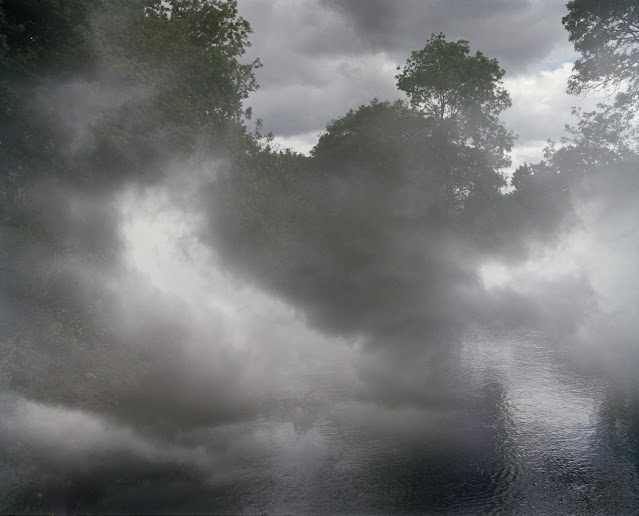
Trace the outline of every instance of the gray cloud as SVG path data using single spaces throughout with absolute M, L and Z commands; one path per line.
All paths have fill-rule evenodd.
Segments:
M 535 147 L 534 156 L 540 156 L 544 141 L 549 138 L 559 139 L 563 130 L 564 118 L 569 118 L 571 106 L 581 102 L 564 94 L 565 82 L 563 75 L 551 70 L 575 57 L 560 20 L 566 9 L 562 3 L 541 1 L 437 2 L 412 1 L 397 3 L 382 1 L 331 1 L 283 3 L 246 1 L 240 4 L 240 13 L 252 23 L 254 45 L 247 58 L 260 57 L 265 66 L 257 72 L 260 90 L 252 94 L 249 100 L 257 117 L 265 119 L 265 129 L 289 142 L 296 142 L 302 134 L 320 134 L 327 122 L 344 114 L 349 109 L 369 102 L 372 98 L 391 99 L 402 97 L 395 84 L 396 67 L 404 64 L 411 51 L 421 49 L 432 33 L 444 32 L 449 40 L 468 39 L 471 47 L 499 60 L 512 84 L 514 108 L 504 116 L 510 128 L 520 135 L 518 143 L 522 148 Z M 550 76 L 539 76 L 539 70 L 549 67 Z M 526 159 L 530 152 L 521 152 L 515 155 Z
M 341 116 L 351 107 L 356 107 L 369 101 L 373 98 L 393 98 L 398 96 L 394 78 L 394 68 L 385 55 L 362 56 L 358 58 L 340 57 L 319 57 L 309 62 L 305 56 L 295 55 L 282 64 L 282 69 L 313 67 L 320 80 L 313 82 L 309 79 L 300 82 L 293 76 L 288 82 L 271 85 L 266 81 L 257 93 L 253 94 L 249 102 L 253 107 L 257 117 L 265 118 L 265 130 L 273 130 L 277 135 L 291 136 L 310 131 L 320 132 L 330 120 Z
M 562 4 L 555 2 L 533 2 L 525 0 L 514 2 L 498 0 L 486 2 L 468 2 L 463 0 L 450 2 L 424 2 L 416 0 L 397 4 L 382 1 L 349 1 L 329 0 L 325 4 L 345 14 L 360 37 L 369 44 L 373 51 L 386 51 L 407 58 L 410 51 L 421 49 L 431 33 L 443 32 L 450 40 L 465 39 L 470 41 L 473 47 L 498 60 L 511 73 L 526 69 L 531 63 L 539 61 L 558 45 L 565 44 L 567 38 L 560 21 L 565 9 Z

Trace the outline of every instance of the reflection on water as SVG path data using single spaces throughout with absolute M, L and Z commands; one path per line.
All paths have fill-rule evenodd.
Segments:
M 568 351 L 538 334 L 495 334 L 478 331 L 451 349 L 447 369 L 438 371 L 434 378 L 446 377 L 445 404 L 432 402 L 434 395 L 404 405 L 381 404 L 361 394 L 367 392 L 357 361 L 318 359 L 304 370 L 292 366 L 274 380 L 280 390 L 260 407 L 251 421 L 202 430 L 202 446 L 190 453 L 199 460 L 179 462 L 156 453 L 136 461 L 125 453 L 106 455 L 94 466 L 45 494 L 54 512 L 179 513 L 390 513 L 415 511 L 452 513 L 639 514 L 639 398 L 631 385 L 613 384 L 612 379 L 577 368 Z M 424 385 L 429 385 L 430 371 L 424 371 Z M 193 470 L 193 463 L 202 465 L 202 471 Z
M 488 335 L 480 336 L 463 347 L 464 362 L 473 376 L 471 382 L 477 389 L 482 385 L 493 391 L 477 404 L 487 417 L 492 410 L 494 450 L 498 464 L 493 472 L 495 495 L 486 501 L 486 507 L 506 510 L 530 508 L 536 512 L 593 512 L 629 513 L 637 510 L 639 498 L 637 451 L 637 411 L 630 391 L 614 385 L 600 377 L 580 371 L 572 365 L 567 352 L 536 335 L 512 335 L 499 338 Z M 621 434 L 612 429 L 626 427 L 626 434 Z M 623 409 L 610 413 L 613 406 Z
M 637 403 L 630 390 L 573 367 L 567 353 L 535 334 L 494 335 L 478 332 L 458 346 L 459 370 L 455 379 L 463 396 L 443 436 L 426 428 L 427 409 L 389 408 L 389 419 L 414 426 L 413 430 L 393 425 L 391 420 L 366 418 L 366 405 L 344 391 L 332 391 L 330 382 L 298 397 L 283 397 L 265 410 L 263 424 L 270 425 L 272 442 L 267 477 L 256 480 L 253 486 L 244 486 L 235 509 L 250 512 L 370 512 L 425 511 L 522 513 L 634 513 L 639 511 L 639 425 Z M 376 406 L 370 413 L 384 410 Z

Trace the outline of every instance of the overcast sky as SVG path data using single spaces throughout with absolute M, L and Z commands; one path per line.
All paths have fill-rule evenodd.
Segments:
M 594 99 L 582 99 L 566 95 L 564 90 L 576 56 L 560 19 L 567 13 L 563 0 L 404 0 L 397 2 L 382 0 L 240 0 L 239 5 L 240 14 L 251 23 L 253 30 L 248 58 L 259 57 L 264 67 L 256 72 L 260 88 L 247 102 L 253 107 L 255 117 L 263 119 L 265 132 L 273 131 L 278 143 L 304 153 L 311 149 L 328 122 L 375 98 L 390 99 L 403 97 L 394 84 L 397 67 L 404 65 L 411 51 L 423 48 L 432 33 L 444 32 L 448 40 L 467 39 L 473 51 L 480 50 L 490 58 L 497 58 L 506 72 L 505 85 L 513 100 L 513 107 L 503 114 L 503 120 L 519 137 L 513 152 L 513 165 L 538 160 L 547 139 L 560 139 L 574 105 L 594 106 Z

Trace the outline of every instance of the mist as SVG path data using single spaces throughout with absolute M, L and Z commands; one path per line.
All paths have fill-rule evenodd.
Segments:
M 538 144 L 540 128 L 522 128 L 520 141 L 500 117 L 512 104 L 501 76 L 528 73 L 543 57 L 496 44 L 467 19 L 502 20 L 501 4 L 476 5 L 455 25 L 456 6 L 424 5 L 442 24 L 417 42 L 411 15 L 421 7 L 376 4 L 373 12 L 335 2 L 306 5 L 309 10 L 329 10 L 336 26 L 352 30 L 324 50 L 310 43 L 300 51 L 308 67 L 332 55 L 370 55 L 366 67 L 397 55 L 397 89 L 382 101 L 395 69 L 361 105 L 355 92 L 343 88 L 341 113 L 321 118 L 326 125 L 308 155 L 280 146 L 277 139 L 309 133 L 293 109 L 281 109 L 271 122 L 287 128 L 279 136 L 261 134 L 271 121 L 254 122 L 249 106 L 262 76 L 267 88 L 286 80 L 281 70 L 260 71 L 260 45 L 271 55 L 264 33 L 251 34 L 251 3 L 219 2 L 84 2 L 2 7 L 2 99 L 0 203 L 0 512 L 142 513 L 581 512 L 633 511 L 639 498 L 637 365 L 639 220 L 636 123 L 630 114 L 633 94 L 566 116 L 567 131 L 547 144 L 533 164 L 513 160 Z M 524 3 L 513 7 L 519 20 L 539 18 L 539 12 Z M 327 113 L 306 99 L 309 120 Z M 433 112 L 434 98 L 452 103 Z M 516 102 L 526 98 L 526 87 L 518 87 Z M 471 67 L 478 83 L 467 82 Z

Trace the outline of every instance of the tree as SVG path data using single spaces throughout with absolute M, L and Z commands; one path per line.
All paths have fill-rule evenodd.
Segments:
M 8 181 L 24 180 L 27 173 L 36 170 L 57 168 L 64 160 L 54 158 L 54 148 L 59 148 L 64 138 L 48 114 L 38 105 L 36 91 L 61 79 L 86 72 L 94 56 L 92 47 L 89 42 L 91 19 L 101 4 L 101 0 L 86 1 L 80 0 L 8 0 L 0 3 L 0 161 L 3 165 L 0 175 L 0 187 Z
M 499 114 L 511 105 L 511 100 L 501 81 L 504 74 L 496 59 L 488 59 L 479 51 L 472 57 L 468 41 L 446 42 L 444 34 L 433 35 L 423 49 L 412 53 L 403 70 L 396 76 L 398 88 L 408 95 L 411 105 L 434 123 L 429 145 L 435 150 L 432 163 L 433 171 L 438 178 L 439 188 L 445 214 L 452 208 L 459 210 L 465 199 L 475 195 L 484 196 L 496 193 L 505 183 L 498 170 L 511 164 L 507 154 L 511 149 L 514 137 L 499 120 Z
M 105 164 L 108 171 L 148 169 L 153 162 L 187 156 L 196 150 L 205 148 L 217 152 L 231 148 L 244 137 L 244 113 L 242 103 L 257 86 L 253 71 L 261 65 L 258 60 L 242 64 L 241 57 L 250 43 L 248 39 L 251 29 L 247 21 L 238 16 L 236 0 L 111 0 L 108 7 L 96 22 L 95 37 L 101 65 L 113 78 L 116 88 L 123 87 L 130 92 L 142 92 L 110 114 L 97 128 L 99 132 L 94 159 Z
M 237 0 L 111 0 L 109 7 L 98 20 L 96 34 L 104 62 L 124 80 L 132 84 L 149 83 L 162 93 L 186 95 L 198 110 L 198 121 L 206 123 L 207 119 L 223 117 L 242 118 L 242 103 L 257 86 L 253 71 L 259 64 L 258 60 L 248 63 L 241 63 L 240 58 L 250 44 L 248 37 L 251 32 L 250 24 L 238 15 Z
M 243 102 L 257 86 L 253 72 L 260 61 L 240 62 L 249 43 L 250 25 L 237 14 L 237 2 L 216 0 L 25 0 L 0 2 L 0 156 L 5 164 L 4 175 L 18 177 L 21 184 L 42 174 L 79 179 L 87 185 L 96 180 L 112 184 L 125 178 L 158 169 L 158 163 L 193 152 L 197 148 L 228 149 L 245 137 Z
M 639 6 L 635 0 L 571 0 L 567 5 L 569 13 L 562 20 L 576 51 L 580 52 L 582 57 L 576 61 L 568 86 L 568 92 L 574 94 L 596 89 L 623 88 L 616 98 L 618 103 L 627 107 L 636 113 L 639 108 Z
M 557 230 L 577 222 L 577 214 L 574 209 L 574 199 L 604 193 L 595 191 L 594 184 L 599 188 L 605 184 L 605 189 L 631 188 L 632 183 L 624 173 L 630 167 L 636 167 L 637 155 L 632 149 L 633 131 L 628 129 L 629 113 L 621 107 L 599 104 L 596 111 L 584 112 L 575 108 L 572 113 L 579 120 L 575 126 L 565 125 L 566 135 L 557 143 L 550 141 L 544 150 L 544 159 L 537 163 L 521 166 L 514 172 L 511 183 L 516 190 L 511 194 L 523 211 L 525 224 L 521 226 L 521 231 L 531 231 L 546 239 L 557 234 Z
M 475 56 L 470 56 L 469 41 L 446 42 L 444 34 L 432 35 L 423 49 L 412 53 L 401 73 L 396 76 L 398 88 L 407 94 L 412 105 L 420 109 L 429 116 L 441 121 L 448 119 L 477 126 L 479 122 L 495 121 L 499 113 L 511 105 L 510 97 L 502 86 L 501 80 L 505 72 L 500 68 L 496 59 L 488 59 L 478 50 Z
M 425 223 L 427 218 L 437 213 L 440 207 L 440 196 L 433 169 L 426 165 L 434 162 L 432 139 L 434 124 L 406 102 L 401 100 L 391 102 L 374 99 L 371 103 L 351 110 L 341 118 L 331 121 L 311 152 L 313 167 L 318 171 L 317 175 L 325 178 L 326 188 L 341 192 L 348 192 L 348 196 L 342 195 L 327 196 L 322 203 L 333 202 L 338 204 L 329 210 L 343 217 L 338 231 L 350 230 L 356 234 L 366 228 L 375 233 L 382 223 L 386 225 L 392 220 L 396 223 Z M 376 206 L 372 212 L 367 206 Z
M 112 196 L 130 179 L 161 166 L 167 154 L 180 160 L 201 141 L 237 137 L 241 144 L 251 140 L 244 130 L 242 102 L 255 85 L 253 70 L 257 63 L 240 63 L 250 30 L 248 23 L 238 16 L 236 3 L 207 0 L 0 0 L 0 164 L 0 287 L 10 309 L 0 314 L 0 342 L 19 334 L 34 336 L 13 342 L 20 347 L 15 364 L 34 377 L 44 360 L 39 353 L 48 327 L 61 325 L 61 346 L 74 336 L 70 313 L 91 333 L 90 345 L 98 345 L 110 327 L 98 325 L 95 304 L 109 295 L 98 279 L 118 253 L 118 223 Z M 92 224 L 92 209 L 76 211 L 73 207 L 77 199 L 90 199 L 88 205 L 109 206 L 99 216 L 99 227 Z M 70 262 L 80 270 L 92 263 L 92 272 L 80 281 Z M 44 391 L 37 395 L 53 400 L 60 391 Z M 83 130 L 81 145 L 72 145 L 79 128 Z M 71 107 L 79 113 L 79 123 L 64 108 Z M 11 388 L 30 389 L 29 381 Z M 47 374 L 41 380 L 52 381 L 55 376 Z
M 366 179 L 390 183 L 399 181 L 401 166 L 420 158 L 415 153 L 424 154 L 424 143 L 431 131 L 428 123 L 421 114 L 402 101 L 391 102 L 374 99 L 369 105 L 362 105 L 357 110 L 351 109 L 346 115 L 327 124 L 326 129 L 321 135 L 317 144 L 310 153 L 326 172 L 333 172 L 339 170 L 340 175 L 349 174 L 360 174 Z

